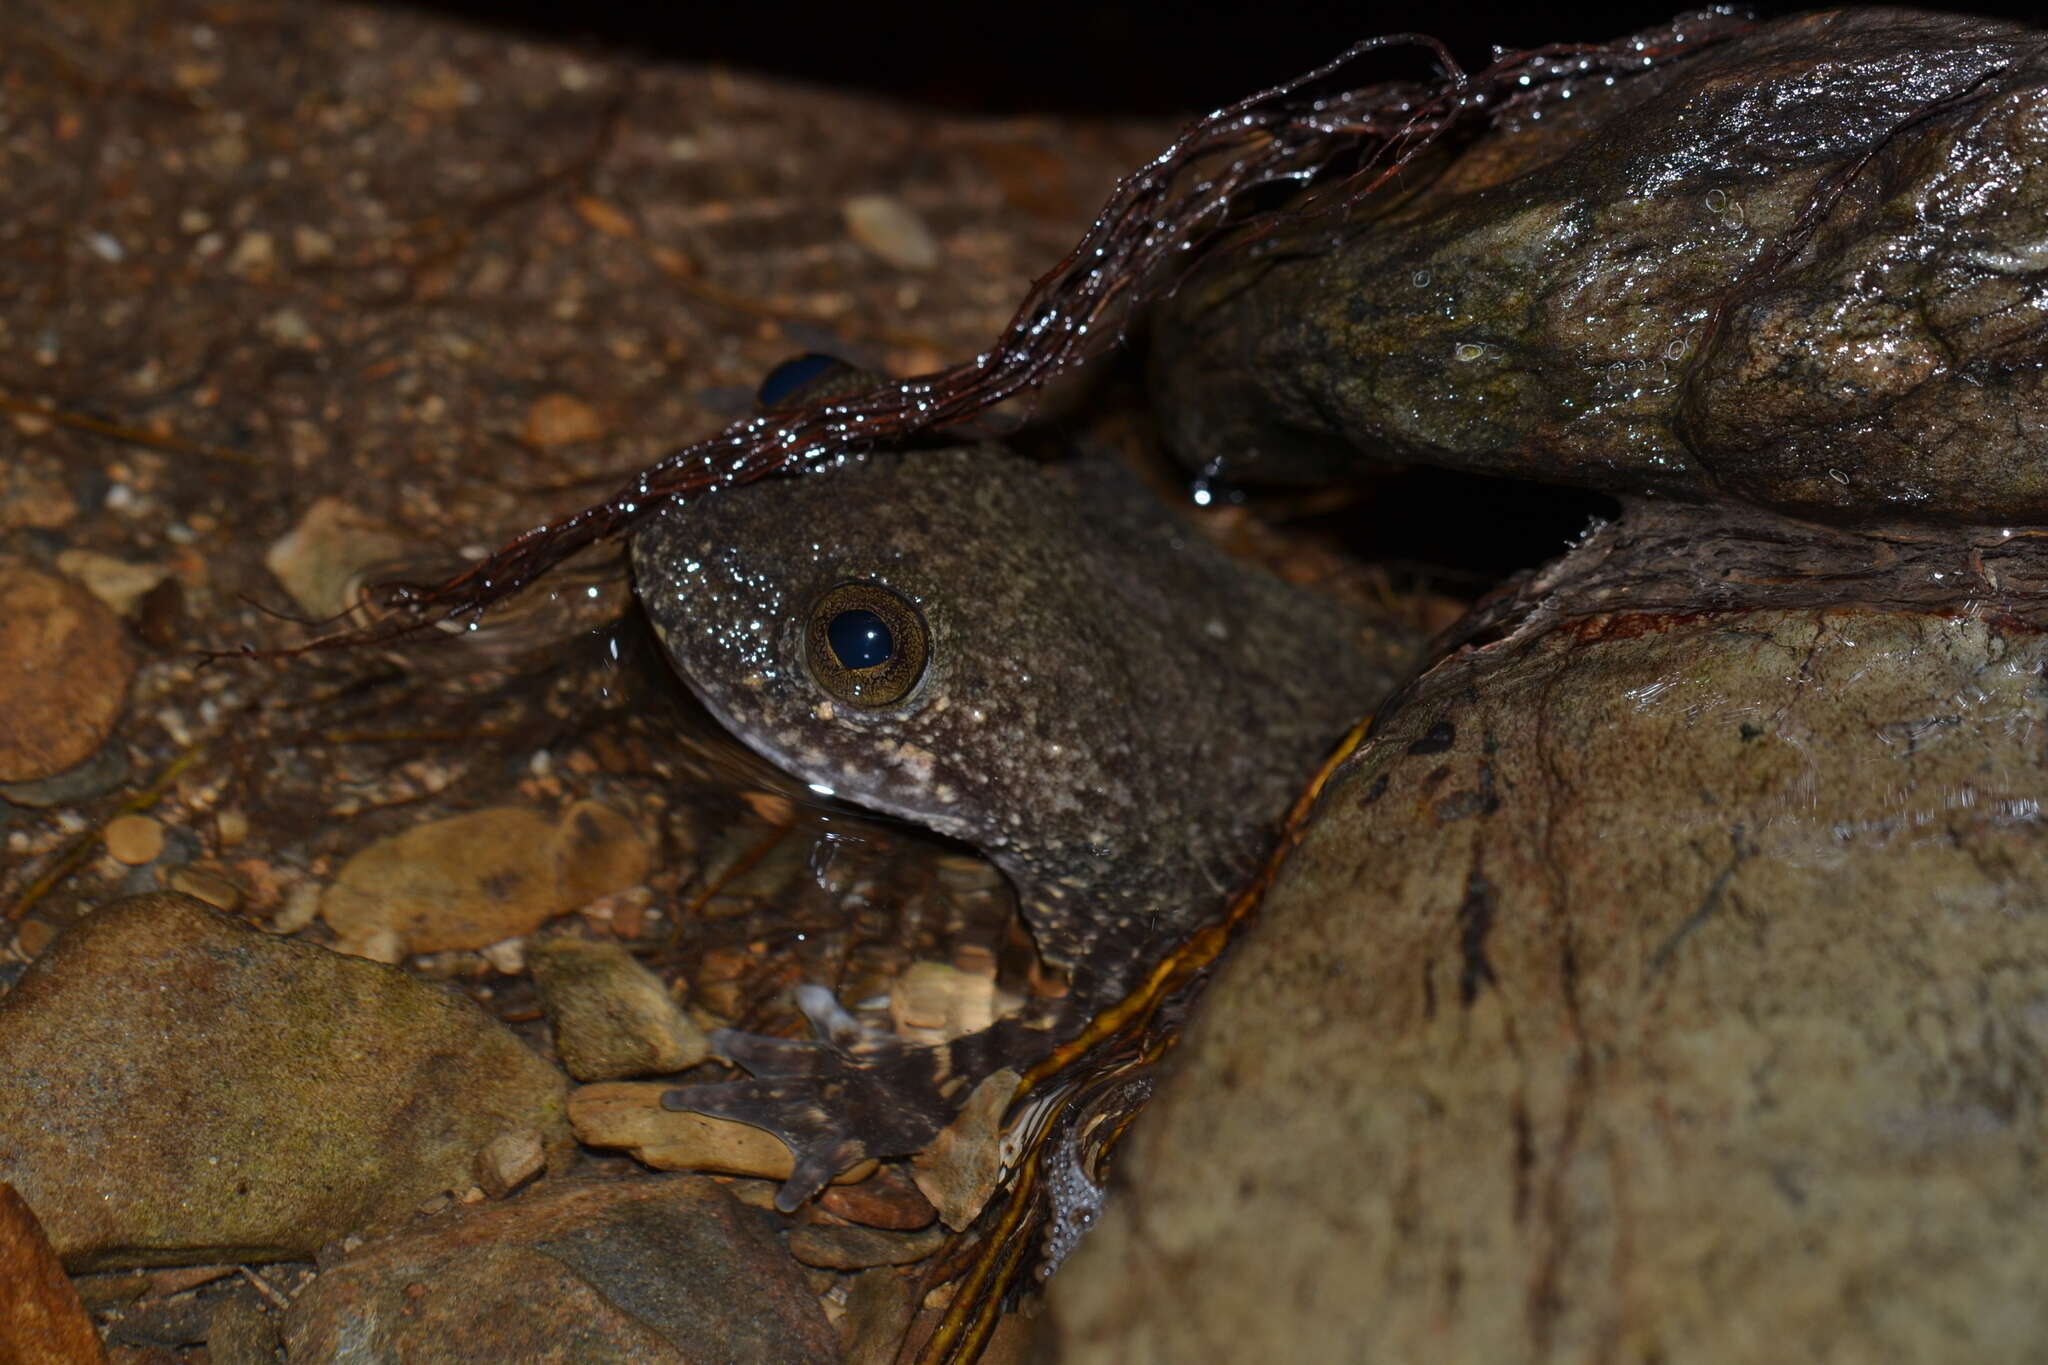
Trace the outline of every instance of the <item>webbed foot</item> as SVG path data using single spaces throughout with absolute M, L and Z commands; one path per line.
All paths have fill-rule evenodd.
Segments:
M 921 1150 L 951 1119 L 975 1078 L 954 1071 L 954 1047 L 915 1047 L 860 1025 L 823 986 L 799 986 L 796 999 L 818 1036 L 818 1042 L 802 1043 L 722 1029 L 711 1035 L 715 1052 L 748 1070 L 751 1079 L 676 1089 L 663 1095 L 664 1108 L 737 1120 L 776 1134 L 796 1155 L 795 1169 L 777 1194 L 776 1207 L 789 1213 L 824 1188 L 832 1178 L 867 1158 L 906 1155 Z

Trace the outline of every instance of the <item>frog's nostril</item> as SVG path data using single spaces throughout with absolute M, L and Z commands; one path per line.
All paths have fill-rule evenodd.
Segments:
M 844 668 L 854 670 L 876 667 L 888 662 L 895 652 L 894 638 L 886 622 L 875 612 L 859 608 L 839 612 L 828 625 L 828 638 L 832 651 Z

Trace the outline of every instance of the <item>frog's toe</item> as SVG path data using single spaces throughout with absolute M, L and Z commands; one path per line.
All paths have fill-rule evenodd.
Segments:
M 664 1108 L 739 1121 L 775 1133 L 795 1155 L 797 1165 L 777 1196 L 777 1207 L 788 1213 L 822 1189 L 834 1176 L 868 1158 L 907 1155 L 921 1150 L 951 1118 L 954 1106 L 939 1082 L 949 1067 L 945 1048 L 910 1047 L 889 1036 L 863 1029 L 823 988 L 804 988 L 798 999 L 822 1041 L 803 1043 L 726 1030 L 713 1034 L 714 1049 L 750 1072 L 750 1079 L 670 1090 L 663 1097 Z
M 885 1136 L 876 1151 L 861 1123 L 871 1121 L 858 1103 L 848 1107 L 848 1092 L 839 1084 L 817 1076 L 800 1079 L 758 1079 L 676 1089 L 662 1096 L 665 1108 L 742 1122 L 774 1133 L 795 1154 L 795 1167 L 783 1184 L 775 1201 L 778 1208 L 790 1213 L 825 1187 L 836 1176 L 871 1156 L 898 1154 Z M 914 1151 L 929 1135 L 911 1142 Z

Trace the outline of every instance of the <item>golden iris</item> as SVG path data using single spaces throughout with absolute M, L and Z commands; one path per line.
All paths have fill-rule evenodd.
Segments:
M 806 635 L 806 662 L 814 678 L 833 698 L 868 709 L 889 706 L 905 698 L 920 682 L 930 654 L 929 630 L 920 612 L 902 596 L 875 583 L 856 582 L 839 585 L 821 596 L 811 608 Z

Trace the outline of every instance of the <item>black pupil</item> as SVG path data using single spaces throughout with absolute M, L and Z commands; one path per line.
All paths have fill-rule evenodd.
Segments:
M 843 667 L 849 670 L 867 669 L 888 662 L 894 655 L 894 638 L 884 620 L 874 612 L 863 609 L 850 609 L 838 613 L 828 625 L 827 635 L 830 646 Z

